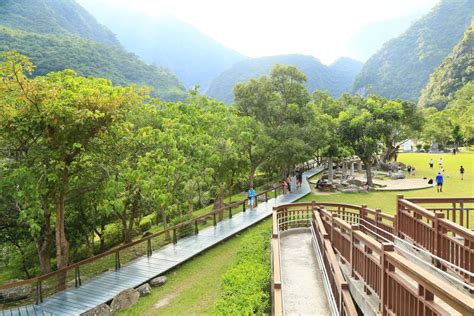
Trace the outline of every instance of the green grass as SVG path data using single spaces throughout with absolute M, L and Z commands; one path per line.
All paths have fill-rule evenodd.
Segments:
M 259 231 L 268 231 L 271 226 L 271 220 L 268 219 L 209 250 L 176 268 L 167 274 L 168 282 L 162 286 L 154 289 L 150 295 L 140 299 L 139 304 L 118 314 L 121 315 L 154 315 L 158 314 L 167 315 L 208 315 L 212 313 L 214 306 L 214 302 L 218 299 L 221 289 L 220 284 L 224 274 L 237 263 L 237 252 L 241 245 L 244 237 Z
M 372 208 L 381 208 L 383 212 L 393 214 L 396 212 L 396 196 L 401 193 L 406 197 L 474 197 L 474 154 L 470 153 L 462 153 L 455 156 L 451 154 L 406 153 L 403 153 L 398 156 L 400 162 L 414 166 L 416 169 L 416 178 L 421 178 L 425 177 L 434 179 L 438 170 L 438 159 L 442 156 L 445 172 L 443 192 L 438 194 L 436 188 L 432 188 L 408 191 L 400 191 L 357 193 L 353 194 L 343 193 L 339 193 L 327 195 L 319 195 L 311 194 L 302 199 L 301 202 L 314 200 L 322 202 L 341 202 L 359 205 L 365 204 Z M 462 164 L 465 170 L 464 180 L 460 180 L 459 169 Z M 434 169 L 430 169 L 428 164 L 431 157 L 435 163 Z

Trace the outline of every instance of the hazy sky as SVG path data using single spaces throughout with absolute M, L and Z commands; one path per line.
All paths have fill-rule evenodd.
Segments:
M 133 0 L 77 0 L 87 8 L 99 2 L 129 10 L 139 11 L 152 16 L 170 15 L 189 23 L 226 46 L 251 57 L 256 57 L 281 54 L 296 53 L 312 55 L 328 64 L 342 55 L 364 60 L 390 38 L 401 33 L 417 18 L 427 13 L 439 0 L 268 0 Z

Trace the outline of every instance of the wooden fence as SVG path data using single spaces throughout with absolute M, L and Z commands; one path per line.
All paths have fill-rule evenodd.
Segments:
M 347 313 L 345 304 L 353 304 L 349 298 L 350 292 L 346 291 L 347 283 L 340 273 L 339 264 L 344 265 L 348 268 L 352 277 L 363 282 L 365 295 L 373 295 L 379 300 L 379 312 L 383 315 L 444 315 L 457 312 L 463 315 L 474 315 L 474 299 L 440 278 L 406 259 L 395 251 L 393 243 L 381 240 L 378 235 L 363 227 L 361 219 L 368 218 L 367 222 L 371 222 L 373 226 L 382 230 L 391 222 L 400 229 L 400 225 L 413 236 L 430 239 L 434 231 L 427 229 L 425 223 L 415 225 L 404 218 L 381 213 L 380 210 L 371 210 L 364 206 L 330 203 L 298 203 L 279 206 L 274 213 L 274 238 L 278 236 L 275 231 L 291 229 L 289 225 L 278 225 L 278 216 L 300 216 L 308 210 L 312 210 L 311 226 L 316 233 L 319 248 L 326 253 L 325 267 L 331 276 L 331 289 L 337 301 L 339 313 L 351 315 L 351 311 Z M 449 225 L 451 230 L 456 223 L 443 219 L 442 224 Z M 454 255 L 467 260 L 461 251 Z M 434 215 L 429 219 L 436 222 L 439 215 Z M 417 210 L 422 208 L 410 202 L 408 203 Z M 354 218 L 359 218 L 360 224 L 354 224 Z M 398 232 L 392 225 L 389 231 Z M 300 221 L 302 225 L 306 225 L 306 221 Z M 281 270 L 278 275 L 281 281 Z M 274 259 L 277 254 L 273 252 Z M 335 256 L 339 257 L 339 263 Z
M 425 198 L 419 198 L 405 199 L 400 195 L 397 200 L 397 217 L 396 234 L 399 236 L 411 241 L 416 245 L 425 249 L 443 260 L 435 260 L 435 264 L 445 270 L 451 270 L 461 276 L 469 283 L 474 283 L 474 232 L 460 224 L 467 224 L 470 222 L 462 219 L 465 215 L 463 208 L 452 208 L 448 211 L 444 208 L 440 207 L 436 207 L 428 209 L 422 207 L 417 203 L 429 203 L 432 205 L 438 201 L 440 203 L 448 203 L 460 205 L 474 201 L 474 199 L 463 199 L 459 198 L 453 199 L 445 198 L 441 199 Z M 451 213 L 451 219 L 444 218 Z M 460 216 L 456 216 L 456 212 L 460 212 Z M 451 263 L 447 265 L 444 261 Z M 457 269 L 458 266 L 463 269 Z

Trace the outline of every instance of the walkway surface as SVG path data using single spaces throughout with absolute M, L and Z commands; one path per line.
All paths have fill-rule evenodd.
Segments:
M 280 233 L 281 260 L 282 278 L 283 309 L 285 315 L 331 315 L 330 311 L 320 269 L 316 259 L 312 243 L 312 237 L 310 229 L 297 229 Z
M 151 257 L 142 257 L 124 266 L 119 270 L 105 273 L 91 280 L 77 288 L 71 288 L 47 298 L 40 305 L 31 305 L 12 310 L 0 311 L 0 316 L 11 315 L 79 315 L 101 304 L 109 301 L 120 292 L 128 288 L 134 288 L 157 276 L 162 274 L 209 248 L 239 232 L 259 222 L 272 214 L 272 207 L 293 202 L 303 197 L 311 192 L 308 181 L 304 180 L 301 189 L 292 193 L 279 196 L 260 203 L 254 210 L 250 210 L 236 214 L 231 218 L 220 222 L 216 225 L 201 230 L 198 235 L 191 236 L 180 239 L 176 245 L 170 244 L 153 253 Z M 324 169 L 320 167 L 304 172 L 304 178 L 310 177 L 320 172 Z

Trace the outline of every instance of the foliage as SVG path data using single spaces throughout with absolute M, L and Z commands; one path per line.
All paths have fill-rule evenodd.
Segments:
M 105 27 L 101 25 L 85 10 L 73 0 L 3 0 L 0 4 L 0 24 L 15 29 L 22 30 L 28 32 L 40 33 L 52 35 L 62 35 L 73 34 L 83 38 L 104 44 L 119 47 L 120 45 L 112 32 Z
M 225 273 L 222 280 L 220 298 L 215 302 L 213 314 L 218 315 L 258 315 L 270 313 L 270 290 L 271 266 L 269 252 L 269 238 L 271 229 L 268 226 L 265 231 L 257 231 L 244 237 L 238 253 L 238 259 L 235 265 Z
M 209 96 L 221 100 L 227 104 L 233 103 L 234 97 L 232 91 L 236 84 L 270 73 L 271 69 L 277 64 L 281 64 L 290 65 L 296 67 L 305 74 L 307 78 L 306 85 L 310 91 L 319 90 L 326 90 L 333 96 L 338 96 L 343 93 L 351 90 L 353 81 L 361 66 L 360 62 L 346 58 L 339 59 L 332 65 L 328 66 L 324 65 L 314 57 L 301 55 L 282 55 L 278 56 L 266 57 L 245 60 L 237 63 L 216 77 L 211 83 L 206 93 Z
M 442 110 L 455 96 L 455 92 L 469 82 L 474 81 L 474 19 L 465 34 L 463 39 L 456 45 L 451 53 L 446 57 L 442 63 L 431 75 L 428 83 L 423 90 L 418 103 L 421 107 L 428 107 L 432 106 Z
M 126 52 L 121 47 L 111 47 L 72 35 L 64 35 L 60 36 L 29 33 L 0 26 L 0 51 L 16 50 L 23 54 L 28 56 L 37 67 L 34 75 L 45 75 L 50 72 L 72 69 L 80 75 L 85 76 L 105 77 L 111 80 L 116 85 L 125 85 L 129 84 L 148 85 L 154 87 L 156 95 L 166 100 L 176 100 L 183 99 L 185 95 L 184 89 L 175 76 L 165 69 L 147 65 L 141 61 L 134 55 Z
M 384 44 L 382 48 L 367 61 L 354 83 L 354 91 L 377 94 L 390 99 L 399 98 L 414 102 L 418 100 L 421 91 L 428 81 L 430 75 L 462 38 L 462 34 L 470 24 L 474 11 L 474 2 L 470 0 L 443 0 L 428 14 L 416 22 L 404 33 L 398 37 Z

